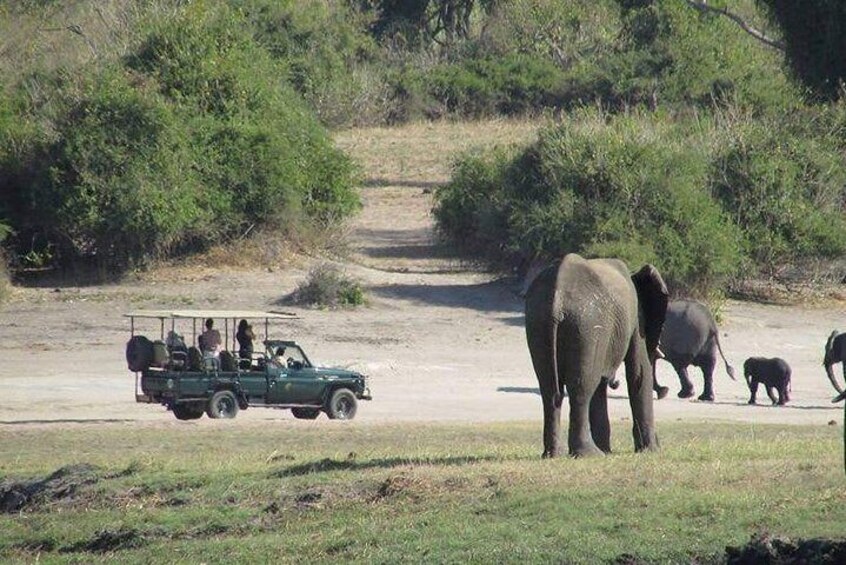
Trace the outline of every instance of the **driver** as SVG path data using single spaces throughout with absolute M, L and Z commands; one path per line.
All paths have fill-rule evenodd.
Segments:
M 274 357 L 274 361 L 283 367 L 286 366 L 286 361 L 284 356 L 285 354 L 285 346 L 280 346 L 276 349 Z

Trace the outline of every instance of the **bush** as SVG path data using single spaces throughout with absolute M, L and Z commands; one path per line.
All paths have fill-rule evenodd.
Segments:
M 654 262 L 674 289 L 705 297 L 735 273 L 754 277 L 759 270 L 772 274 L 779 267 L 842 256 L 846 251 L 846 165 L 843 161 L 845 112 L 842 108 L 808 109 L 785 120 L 766 120 L 736 111 L 692 120 L 679 116 L 632 113 L 612 117 L 586 111 L 560 126 L 542 132 L 538 141 L 521 152 L 498 150 L 467 155 L 457 162 L 451 182 L 436 192 L 435 218 L 441 234 L 471 252 L 497 260 L 555 257 L 574 251 L 589 256 L 618 256 L 633 265 Z
M 125 57 L 110 64 L 92 62 L 72 75 L 51 72 L 38 79 L 50 104 L 21 107 L 18 122 L 7 123 L 0 135 L 16 139 L 14 150 L 4 161 L 0 175 L 8 189 L 0 195 L 0 210 L 10 210 L 19 254 L 36 240 L 39 254 L 53 248 L 58 260 L 72 261 L 85 256 L 94 257 L 101 267 L 119 271 L 160 254 L 201 249 L 241 234 L 254 226 L 274 228 L 294 235 L 310 223 L 329 225 L 357 210 L 359 203 L 352 186 L 354 170 L 348 158 L 338 151 L 296 92 L 278 79 L 282 71 L 275 61 L 243 31 L 244 24 L 238 13 L 221 6 L 214 10 L 193 4 L 147 23 L 146 31 Z
M 846 166 L 843 161 L 844 142 L 826 121 L 833 116 L 810 111 L 783 120 L 742 120 L 731 124 L 726 130 L 712 164 L 711 183 L 713 192 L 744 232 L 746 252 L 764 271 L 772 273 L 779 267 L 809 258 L 836 258 L 846 252 L 846 219 L 844 205 L 846 198 Z
M 324 263 L 311 269 L 306 280 L 298 286 L 292 297 L 293 302 L 311 306 L 334 308 L 341 307 L 353 307 L 365 304 L 364 292 L 360 283 L 348 277 L 335 265 Z

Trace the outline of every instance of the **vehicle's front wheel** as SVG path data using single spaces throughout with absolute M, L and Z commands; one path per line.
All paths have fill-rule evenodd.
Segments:
M 293 416 L 298 419 L 304 419 L 311 420 L 315 419 L 319 416 L 320 410 L 317 408 L 296 407 L 291 409 Z
M 357 401 L 354 394 L 348 389 L 342 388 L 334 391 L 331 396 L 327 404 L 326 410 L 327 414 L 330 419 L 336 419 L 351 420 L 355 417 L 357 410 Z
M 204 410 L 202 405 L 187 403 L 181 403 L 179 404 L 173 404 L 172 410 L 176 418 L 180 420 L 193 420 L 201 418 L 204 412 Z
M 209 417 L 215 419 L 221 418 L 230 419 L 235 418 L 238 412 L 239 408 L 237 400 L 234 394 L 228 390 L 222 390 L 215 393 L 208 402 L 208 406 L 206 412 Z

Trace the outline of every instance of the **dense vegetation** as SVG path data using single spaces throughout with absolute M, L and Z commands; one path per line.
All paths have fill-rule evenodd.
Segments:
M 120 14 L 134 19 L 123 37 L 92 47 L 99 56 L 78 63 L 53 59 L 37 62 L 19 74 L 3 73 L 9 95 L 0 112 L 0 212 L 13 230 L 13 243 L 20 264 L 38 266 L 48 263 L 70 264 L 91 257 L 102 270 L 118 271 L 163 254 L 201 249 L 261 227 L 295 234 L 317 225 L 330 225 L 354 211 L 359 203 L 352 189 L 353 169 L 349 159 L 332 146 L 327 134 L 301 96 L 285 78 L 284 66 L 252 38 L 249 23 L 240 11 L 222 4 L 191 3 L 159 10 L 139 6 Z
M 729 20 L 688 9 L 681 2 L 657 1 L 621 2 L 619 38 L 606 55 L 588 67 L 593 74 L 608 68 L 608 79 L 589 81 L 587 100 L 602 102 L 602 110 L 571 112 L 530 146 L 465 156 L 458 161 L 452 181 L 437 193 L 435 215 L 444 236 L 494 260 L 554 257 L 573 250 L 589 256 L 618 256 L 635 265 L 648 261 L 655 263 L 678 292 L 705 295 L 725 287 L 728 278 L 776 274 L 790 265 L 806 267 L 842 256 L 846 250 L 846 124 L 842 105 L 815 105 L 804 103 L 801 89 L 789 83 L 777 66 L 780 55 L 744 33 Z
M 6 38 L 0 51 L 0 221 L 14 264 L 29 266 L 94 258 L 101 267 L 120 270 L 159 255 L 201 249 L 265 227 L 299 238 L 315 225 L 329 225 L 356 210 L 351 163 L 331 146 L 324 129 L 445 117 L 456 119 L 546 113 L 558 117 L 563 125 L 528 148 L 467 157 L 457 165 L 454 182 L 438 193 L 437 214 L 441 234 L 495 259 L 550 257 L 568 251 L 655 261 L 680 288 L 702 292 L 721 287 L 728 276 L 778 272 L 785 266 L 826 260 L 844 253 L 844 112 L 838 104 L 816 105 L 819 99 L 833 100 L 842 78 L 836 49 L 842 17 L 836 2 L 814 0 L 814 13 L 826 14 L 825 41 L 815 41 L 787 1 L 741 0 L 731 10 L 789 46 L 786 54 L 753 39 L 727 17 L 674 0 L 414 0 L 326 0 L 311 2 L 248 0 L 78 2 L 70 6 L 48 1 L 0 2 L 0 30 Z M 801 81 L 789 80 L 785 61 Z

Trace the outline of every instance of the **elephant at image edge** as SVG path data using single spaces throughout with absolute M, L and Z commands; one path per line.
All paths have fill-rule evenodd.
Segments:
M 839 333 L 835 330 L 830 335 L 825 346 L 824 359 L 823 363 L 826 373 L 832 384 L 838 393 L 843 393 L 844 390 L 837 382 L 834 375 L 833 365 L 837 363 L 842 363 L 844 380 L 846 380 L 846 333 Z
M 846 404 L 844 404 L 844 471 L 846 471 Z M 846 391 L 840 393 L 840 394 L 831 401 L 834 403 L 840 402 L 846 400 Z
M 699 367 L 703 372 L 704 390 L 698 399 L 704 401 L 714 401 L 713 374 L 716 364 L 718 351 L 725 364 L 726 371 L 732 380 L 736 380 L 734 369 L 729 364 L 724 355 L 719 341 L 718 330 L 714 318 L 708 308 L 700 302 L 689 300 L 674 300 L 669 303 L 664 326 L 660 341 L 660 347 L 664 359 L 672 365 L 678 375 L 681 387 L 678 398 L 688 398 L 694 395 L 694 387 L 687 373 L 687 366 L 692 365 Z
M 633 420 L 633 437 L 636 451 L 658 449 L 653 412 L 653 369 L 658 341 L 664 321 L 668 300 L 667 288 L 659 272 L 651 265 L 646 265 L 631 277 L 624 262 L 614 259 L 585 259 L 575 254 L 568 254 L 559 262 L 545 269 L 533 282 L 527 292 L 525 306 L 527 341 L 540 389 L 544 414 L 543 457 L 553 457 L 560 454 L 559 430 L 563 386 L 567 386 L 569 406 L 568 446 L 570 455 L 577 457 L 610 452 L 610 426 L 607 408 L 607 384 L 620 364 L 624 361 L 628 392 Z

